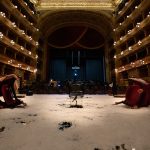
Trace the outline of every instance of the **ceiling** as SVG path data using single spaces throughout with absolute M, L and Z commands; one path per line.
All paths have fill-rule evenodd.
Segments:
M 37 6 L 37 10 L 55 10 L 60 9 L 58 10 L 63 9 L 63 10 L 70 9 L 83 9 L 81 10 L 85 9 L 92 10 L 90 9 L 99 10 L 114 10 L 115 6 L 122 0 L 30 0 L 34 3 L 38 5 L 35 6 Z

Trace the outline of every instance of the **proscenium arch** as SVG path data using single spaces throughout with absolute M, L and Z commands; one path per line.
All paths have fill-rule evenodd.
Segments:
M 113 35 L 112 28 L 113 30 L 112 12 L 109 11 L 107 12 L 102 11 L 98 12 L 89 11 L 81 10 L 68 10 L 64 11 L 60 11 L 54 12 L 51 11 L 41 12 L 41 14 L 38 21 L 38 28 L 39 28 L 44 39 L 44 53 L 45 57 L 44 62 L 44 66 L 46 66 L 46 58 L 48 47 L 48 43 L 46 43 L 48 39 L 49 36 L 56 30 L 66 26 L 72 26 L 74 25 L 79 26 L 83 26 L 92 28 L 98 32 L 100 33 L 100 34 L 104 39 L 104 43 L 105 52 L 105 56 L 108 56 L 108 53 L 109 47 L 105 45 L 108 45 L 109 40 L 111 40 Z M 46 67 L 44 71 L 43 69 L 43 75 L 46 75 Z M 43 76 L 43 79 L 46 79 L 46 76 Z M 107 64 L 107 57 L 106 59 L 105 58 Z
M 112 17 L 110 12 L 107 13 L 102 11 L 102 13 L 98 12 L 99 13 L 95 12 L 78 10 L 69 10 L 67 11 L 60 11 L 52 13 L 51 11 L 43 13 L 41 15 L 38 22 L 38 27 L 45 37 L 48 37 L 50 33 L 57 29 L 66 24 L 80 24 L 87 25 L 92 28 L 96 29 L 98 32 L 102 34 L 104 38 L 108 38 L 108 35 L 111 36 L 112 28 Z

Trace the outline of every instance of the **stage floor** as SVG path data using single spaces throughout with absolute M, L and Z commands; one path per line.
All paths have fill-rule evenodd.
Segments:
M 123 104 L 119 105 L 113 105 L 115 101 L 119 101 L 125 98 L 114 98 L 113 96 L 103 95 L 86 95 L 82 98 L 78 98 L 78 104 L 83 106 L 83 108 L 69 108 L 71 100 L 67 95 L 34 95 L 32 96 L 26 96 L 23 100 L 29 105 L 25 108 L 5 109 L 0 109 L 0 150 L 117 150 L 117 148 L 121 147 L 123 148 L 119 150 L 124 150 L 123 147 L 124 147 L 128 150 L 150 150 L 150 107 L 146 108 L 134 109 L 126 108 Z

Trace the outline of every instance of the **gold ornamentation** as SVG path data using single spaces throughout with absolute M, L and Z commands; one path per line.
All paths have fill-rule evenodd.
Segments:
M 75 2 L 73 1 L 65 2 L 67 1 L 51 2 L 43 2 L 41 1 L 40 5 L 36 8 L 39 10 L 44 10 L 51 9 L 49 10 L 60 9 L 82 9 L 80 8 L 85 9 L 97 9 L 102 10 L 100 9 L 105 10 L 114 10 L 114 6 L 112 2 L 97 2 L 99 1 L 92 2 L 88 1 L 90 2 L 86 1 L 88 2 L 79 1 Z

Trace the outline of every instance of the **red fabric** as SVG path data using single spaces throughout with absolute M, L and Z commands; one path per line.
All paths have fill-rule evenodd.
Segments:
M 138 91 L 140 88 L 140 86 L 136 85 L 133 85 L 129 86 L 126 92 L 126 99 L 124 103 L 127 105 L 132 107 L 137 105 L 137 107 L 141 97 L 141 95 Z
M 6 84 L 5 84 L 1 86 L 1 92 L 5 101 L 5 102 L 7 105 L 11 105 L 14 104 L 15 100 L 14 102 L 12 95 L 10 91 L 10 87 Z
M 146 106 L 150 105 L 150 84 L 146 85 L 143 87 L 143 89 L 144 90 L 141 100 L 141 106 Z

